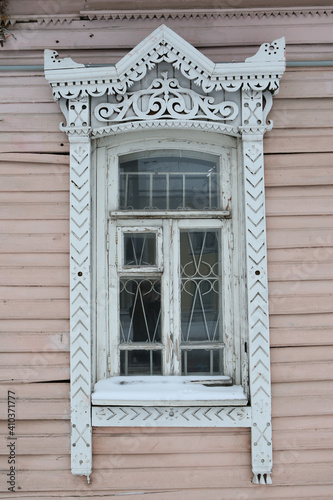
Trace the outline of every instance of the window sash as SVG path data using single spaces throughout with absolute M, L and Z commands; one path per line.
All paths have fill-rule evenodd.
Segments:
M 224 358 L 224 374 L 233 376 L 232 360 L 234 353 L 234 345 L 231 341 L 224 342 L 225 332 L 231 329 L 230 323 L 231 315 L 229 310 L 232 298 L 228 284 L 231 271 L 230 238 L 230 220 L 197 219 L 185 220 L 155 219 L 148 229 L 161 237 L 160 253 L 163 269 L 161 276 L 162 314 L 162 368 L 164 375 L 182 375 L 181 358 L 185 359 L 190 350 L 192 357 L 194 351 L 199 349 L 211 351 L 210 359 L 215 351 L 220 350 Z M 222 337 L 210 342 L 203 339 L 199 341 L 187 342 L 181 342 L 181 286 L 180 263 L 180 231 L 200 231 L 219 230 L 221 271 L 220 285 L 223 292 L 219 296 L 219 309 L 222 317 L 221 321 Z M 119 285 L 120 279 L 141 276 L 152 277 L 156 278 L 157 269 L 139 266 L 130 270 L 124 269 L 119 263 L 120 253 L 123 249 L 122 240 L 119 236 L 125 233 L 135 232 L 139 233 L 148 228 L 144 221 L 130 220 L 110 220 L 109 225 L 110 250 L 109 255 L 110 284 L 109 291 L 110 298 L 109 302 L 111 323 L 110 336 L 111 375 L 115 376 L 120 374 L 120 352 L 126 350 L 135 350 L 137 344 L 120 342 L 120 320 Z M 160 349 L 160 344 L 146 344 L 146 351 Z M 114 267 L 114 259 L 115 255 L 118 261 L 118 265 Z M 145 349 L 144 343 L 137 348 Z M 112 241 L 112 235 L 118 235 Z M 117 245 L 111 243 L 117 240 Z M 117 318 L 116 323 L 113 318 Z

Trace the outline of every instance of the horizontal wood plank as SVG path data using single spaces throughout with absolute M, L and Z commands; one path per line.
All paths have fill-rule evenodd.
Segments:
M 11 285 L 32 286 L 45 286 L 49 287 L 54 286 L 69 286 L 69 267 L 40 267 L 42 266 L 36 267 L 0 267 L 0 286 L 6 285 L 11 286 Z
M 298 314 L 276 315 L 270 314 L 270 326 L 273 328 L 295 328 L 302 329 L 306 327 L 313 328 L 333 328 L 333 313 L 329 312 L 330 313 Z
M 281 397 L 273 397 L 272 402 L 272 414 L 276 417 L 282 417 L 291 416 L 295 417 L 302 416 L 311 416 L 315 418 L 316 415 L 331 415 L 333 411 L 333 400 L 332 393 L 325 396 L 303 396 Z
M 287 397 L 287 398 L 295 396 L 302 397 L 322 396 L 326 397 L 331 395 L 333 397 L 333 380 L 327 380 L 325 381 L 296 382 L 280 383 L 274 383 L 272 386 L 272 394 L 273 398 L 276 397 Z
M 172 475 L 173 488 L 185 489 L 189 488 L 234 487 L 241 486 L 248 482 L 251 477 L 251 467 L 249 466 L 229 467 L 224 467 L 224 474 L 220 473 L 220 467 L 202 467 L 194 473 L 189 474 L 187 468 L 172 468 L 168 469 L 155 467 L 152 471 L 142 468 L 136 468 L 134 475 L 132 469 L 120 469 L 111 471 L 107 469 L 100 469 L 94 472 L 92 483 L 95 490 L 107 487 L 112 491 L 121 490 L 126 491 L 135 490 L 155 491 L 157 483 L 161 489 L 169 488 L 170 484 L 169 474 Z M 23 491 L 33 491 L 37 490 L 46 491 L 72 491 L 78 488 L 82 491 L 88 491 L 90 486 L 82 482 L 82 478 L 71 475 L 69 471 L 59 471 L 56 475 L 42 471 L 22 471 L 20 475 L 19 484 Z M 276 485 L 284 485 L 331 484 L 332 464 L 298 464 L 288 468 L 283 464 L 276 464 L 273 477 Z
M 320 361 L 328 361 L 332 359 L 333 351 L 333 346 L 328 346 L 324 348 L 320 346 L 316 347 L 309 347 L 277 348 L 273 349 L 271 355 L 271 359 L 273 363 L 301 362 Z M 333 365 L 332 367 L 332 375 L 333 373 Z
M 333 244 L 333 228 L 324 228 L 320 227 L 314 228 L 303 228 L 291 227 L 288 225 L 284 230 L 279 228 L 277 229 L 269 229 L 267 232 L 267 240 L 268 250 L 275 249 L 298 248 L 317 248 L 315 255 L 331 255 Z
M 333 181 L 333 153 L 309 153 L 307 154 L 266 154 L 264 158 L 265 168 L 265 183 L 267 187 L 278 186 L 305 186 L 332 185 Z
M 289 215 L 294 217 L 307 215 L 311 216 L 320 215 L 333 215 L 333 205 L 332 200 L 333 196 L 333 186 L 303 186 L 301 187 L 278 187 L 266 189 L 266 210 L 267 216 L 284 216 Z
M 274 328 L 270 327 L 270 343 L 271 347 L 300 346 L 314 346 L 323 345 L 321 346 L 333 345 L 332 329 L 328 327 L 327 328 L 319 327 L 308 327 L 304 326 L 303 328 Z
M 33 299 L 40 300 L 51 299 L 55 300 L 60 299 L 69 299 L 69 290 L 67 286 L 61 287 L 37 287 L 39 286 L 28 287 L 2 286 L 0 289 L 0 300 L 29 300 Z
M 52 352 L 37 352 L 29 353 L 21 352 L 9 352 L 0 354 L 0 379 L 2 383 L 6 383 L 19 382 L 24 383 L 52 381 L 60 381 L 69 380 L 70 376 L 69 363 L 69 352 L 56 351 Z
M 15 384 L 15 383 L 11 385 L 10 390 L 14 391 L 17 399 L 22 401 L 27 400 L 38 400 L 38 399 L 55 401 L 53 400 L 67 400 L 69 397 L 69 389 L 70 391 L 69 383 L 60 383 L 54 384 L 50 383 L 40 384 L 29 384 L 24 386 L 19 383 Z M 5 384 L 0 384 L 0 401 L 7 401 L 7 397 L 8 389 Z M 25 420 L 24 418 L 21 420 Z
M 201 500 L 209 495 L 209 500 L 221 500 L 221 491 L 223 494 L 223 500 L 235 500 L 238 496 L 240 500 L 267 500 L 266 488 L 261 488 L 241 486 L 236 488 L 212 488 L 206 489 L 197 488 L 195 489 L 189 488 L 185 490 L 176 488 L 160 490 L 156 489 L 149 493 L 154 496 L 154 500 L 179 500 L 180 496 L 182 500 Z M 306 488 L 302 485 L 298 486 L 291 485 L 277 486 L 270 488 L 270 493 L 269 500 L 303 500 L 313 500 L 314 498 L 322 500 L 329 500 L 333 484 L 326 484 L 324 485 L 307 485 Z M 44 500 L 49 500 L 54 497 L 61 498 L 66 498 L 66 500 L 75 500 L 79 498 L 82 500 L 89 500 L 94 497 L 89 493 L 77 489 L 74 494 L 67 492 L 51 491 L 45 496 L 43 492 L 15 492 L 11 494 L 11 499 L 29 500 L 33 499 Z M 113 498 L 119 496 L 119 492 L 111 492 L 108 490 L 98 489 L 99 497 Z M 135 491 L 135 500 L 146 500 L 148 492 Z M 4 498 L 0 492 L 0 498 Z
M 14 153 L 18 151 L 22 153 L 35 153 L 37 152 L 45 154 L 53 153 L 62 154 L 68 154 L 69 150 L 69 145 L 67 137 L 65 133 L 60 131 L 49 133 L 46 132 L 34 133 L 27 131 L 20 132 L 14 131 L 16 132 L 3 132 L 0 136 L 0 152 L 5 153 Z
M 9 267 L 22 267 L 20 268 L 29 267 L 33 267 L 37 269 L 39 267 L 47 267 L 68 268 L 69 264 L 69 252 L 64 253 L 53 253 L 51 256 L 50 253 L 22 253 L 4 254 L 0 253 L 0 267 L 4 268 Z
M 126 454 L 122 455 L 107 454 L 94 456 L 94 465 L 96 470 L 103 469 L 135 468 L 140 467 L 144 467 L 148 469 L 163 468 L 183 467 L 186 462 L 186 467 L 200 467 L 204 463 L 209 464 L 213 467 L 224 467 L 229 465 L 237 468 L 238 465 L 244 466 L 248 465 L 250 460 L 249 455 L 246 451 L 241 452 L 213 453 L 181 454 L 177 454 L 173 453 L 156 455 L 147 454 L 133 455 Z M 29 470 L 52 471 L 68 470 L 70 467 L 70 459 L 69 454 L 55 454 L 53 455 L 22 455 L 20 458 L 20 464 L 19 471 Z M 295 451 L 287 450 L 282 452 L 278 451 L 275 452 L 275 459 L 276 463 L 283 463 L 287 466 L 293 465 L 295 460 L 295 456 L 297 456 L 298 463 L 330 463 L 333 458 L 333 450 L 301 450 Z M 0 467 L 6 470 L 6 457 L 0 456 Z
M 18 320 L 8 319 L 2 319 L 0 322 L 0 329 L 2 332 L 13 333 L 13 334 L 25 332 L 30 333 L 60 333 L 69 332 L 69 319 L 65 320 L 57 319 L 59 320 L 35 319 L 37 320 L 31 319 Z
M 283 128 L 279 129 L 273 129 L 273 131 L 266 133 L 264 139 L 264 150 L 266 154 L 305 153 L 321 153 L 325 152 L 332 153 L 333 151 L 332 141 L 333 137 L 333 130 L 328 128 L 320 129 L 314 127 L 310 129 L 290 129 L 284 130 Z
M 0 234 L 30 235 L 34 234 L 39 235 L 45 235 L 55 233 L 63 233 L 68 235 L 69 231 L 69 220 L 58 220 L 60 219 L 52 220 L 45 220 L 0 220 Z
M 19 333 L 2 333 L 1 338 L 2 347 L 2 352 L 14 353 L 14 352 L 24 353 L 22 352 L 37 353 L 65 352 L 69 351 L 69 332 L 57 333 L 39 333 L 21 332 Z M 66 368 L 66 373 L 67 371 L 67 365 Z
M 68 233 L 35 234 L 11 234 L 7 233 L 1 235 L 0 242 L 0 252 L 7 253 L 24 253 L 22 254 L 31 253 L 47 253 L 45 252 L 53 253 L 57 252 L 62 253 L 69 253 L 69 237 Z M 23 214 L 22 210 L 21 216 Z
M 333 260 L 318 261 L 285 262 L 271 263 L 268 266 L 268 278 L 269 282 L 276 281 L 294 281 L 298 280 L 301 281 L 305 280 L 309 281 L 324 280 L 333 280 Z
M 69 165 L 69 155 L 63 155 L 48 153 L 42 154 L 41 152 L 31 153 L 23 153 L 19 151 L 16 151 L 11 153 L 0 152 L 0 172 L 5 174 L 5 173 L 13 175 L 17 173 L 21 174 L 28 171 L 32 173 L 47 173 L 59 171 L 61 173 L 68 171 Z M 26 79 L 26 74 L 22 77 Z
M 53 319 L 58 320 L 69 319 L 69 299 L 49 299 L 41 300 L 43 299 L 27 300 L 8 300 L 4 299 L 0 301 L 0 320 L 3 319 L 32 319 L 36 320 L 41 319 L 51 320 Z
M 283 78 L 279 93 L 276 97 L 276 102 L 281 99 L 309 99 L 333 96 L 333 70 L 329 67 L 325 68 L 298 68 L 287 68 Z
M 42 219 L 63 219 L 67 220 L 69 217 L 69 207 L 68 203 L 54 202 L 42 202 L 38 203 L 34 202 L 4 202 L 0 202 L 0 207 L 1 217 L 8 220 L 23 219 L 33 219 L 37 220 Z
M 272 363 L 271 368 L 271 373 L 272 383 L 278 382 L 281 383 L 307 381 L 311 382 L 312 381 L 332 380 L 333 376 L 332 371 L 332 361 L 307 361 L 306 363 L 302 362 L 290 362 L 286 363 Z
M 67 172 L 62 173 L 60 172 L 50 172 L 46 174 L 38 173 L 26 173 L 11 175 L 3 174 L 0 169 L 1 191 L 32 191 L 34 192 L 41 191 L 45 192 L 64 191 L 69 188 L 69 176 Z
M 332 126 L 332 118 L 333 104 L 331 98 L 325 98 L 321 95 L 320 99 L 313 99 L 309 98 L 305 99 L 279 99 L 275 101 L 270 117 L 273 121 L 275 130 L 282 129 L 300 129 L 316 127 L 318 129 Z

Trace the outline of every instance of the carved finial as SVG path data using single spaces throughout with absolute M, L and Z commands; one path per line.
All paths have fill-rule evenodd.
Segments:
M 255 55 L 246 59 L 246 62 L 268 62 L 285 61 L 285 38 L 283 37 L 276 40 L 271 43 L 265 43 L 261 45 L 261 46 Z
M 80 68 L 84 67 L 84 64 L 74 62 L 71 58 L 64 58 L 62 59 L 58 58 L 58 51 L 45 49 L 44 54 L 44 64 L 45 70 L 62 69 L 67 69 Z

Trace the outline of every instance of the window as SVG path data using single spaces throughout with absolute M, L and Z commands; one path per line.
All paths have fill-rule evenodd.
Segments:
M 247 300 L 244 291 L 238 284 L 245 265 L 239 257 L 245 252 L 242 224 L 242 202 L 239 165 L 237 161 L 237 141 L 231 137 L 211 135 L 203 142 L 199 134 L 178 133 L 176 138 L 173 132 L 127 134 L 116 141 L 101 140 L 97 149 L 97 188 L 96 221 L 105 220 L 105 226 L 97 223 L 95 239 L 98 255 L 103 253 L 106 232 L 109 252 L 103 266 L 98 264 L 96 276 L 99 291 L 105 285 L 105 304 L 101 309 L 103 328 L 97 326 L 98 350 L 104 353 L 105 359 L 97 369 L 97 380 L 113 377 L 134 377 L 140 392 L 140 382 L 147 384 L 146 376 L 183 376 L 197 384 L 208 384 L 208 380 L 217 395 L 207 394 L 208 399 L 230 400 L 230 386 L 243 386 L 242 390 L 234 400 L 233 404 L 246 404 L 248 387 L 247 370 L 242 371 L 246 356 L 246 333 L 241 328 L 241 314 L 235 305 Z M 110 380 L 110 391 L 103 382 L 96 385 L 92 400 L 101 402 L 99 387 L 103 387 L 104 404 L 111 403 L 113 386 Z M 178 404 L 182 403 L 181 388 L 179 398 Z M 129 403 L 124 393 L 124 405 Z
M 163 24 L 115 65 L 106 67 L 87 67 L 68 58 L 60 59 L 55 51 L 45 50 L 45 73 L 67 122 L 60 127 L 68 134 L 70 145 L 70 294 L 72 473 L 89 477 L 92 469 L 92 426 L 148 426 L 251 427 L 253 483 L 269 484 L 272 464 L 270 365 L 263 145 L 263 134 L 273 126 L 266 120 L 285 68 L 284 38 L 263 44 L 255 55 L 240 63 L 214 63 Z M 173 406 L 174 391 L 179 391 L 176 403 L 184 402 L 183 406 Z M 140 380 L 140 392 L 135 384 L 133 380 Z

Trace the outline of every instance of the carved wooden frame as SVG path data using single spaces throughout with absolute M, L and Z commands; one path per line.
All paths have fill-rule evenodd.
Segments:
M 284 39 L 263 44 L 255 55 L 242 63 L 214 63 L 165 26 L 161 26 L 114 66 L 88 67 L 76 63 L 69 58 L 60 59 L 55 51 L 45 50 L 45 76 L 52 86 L 54 98 L 59 101 L 67 122 L 60 127 L 68 134 L 70 145 L 70 294 L 72 473 L 89 477 L 92 470 L 92 425 L 136 425 L 137 415 L 149 417 L 150 423 L 145 425 L 188 426 L 251 427 L 253 483 L 271 484 L 272 456 L 270 365 L 264 177 L 263 152 L 263 134 L 273 126 L 266 119 L 272 105 L 272 96 L 278 92 L 280 80 L 285 68 Z M 250 396 L 251 407 L 182 407 L 172 408 L 142 407 L 131 408 L 113 407 L 91 407 L 92 363 L 92 341 L 91 204 L 91 167 L 94 138 L 145 128 L 178 128 L 205 130 L 239 137 L 242 145 L 246 235 Z M 163 62 L 176 69 L 188 82 L 188 89 L 164 75 L 164 82 L 153 81 L 140 92 L 151 96 L 165 84 L 172 85 L 178 104 L 178 112 L 169 107 L 166 97 L 163 113 L 147 114 L 142 109 L 134 113 L 132 104 L 140 98 L 134 84 L 144 79 L 154 67 Z M 182 101 L 181 93 L 186 94 L 186 106 Z M 223 96 L 223 102 L 215 101 L 219 95 Z M 187 107 L 191 97 L 192 107 Z

